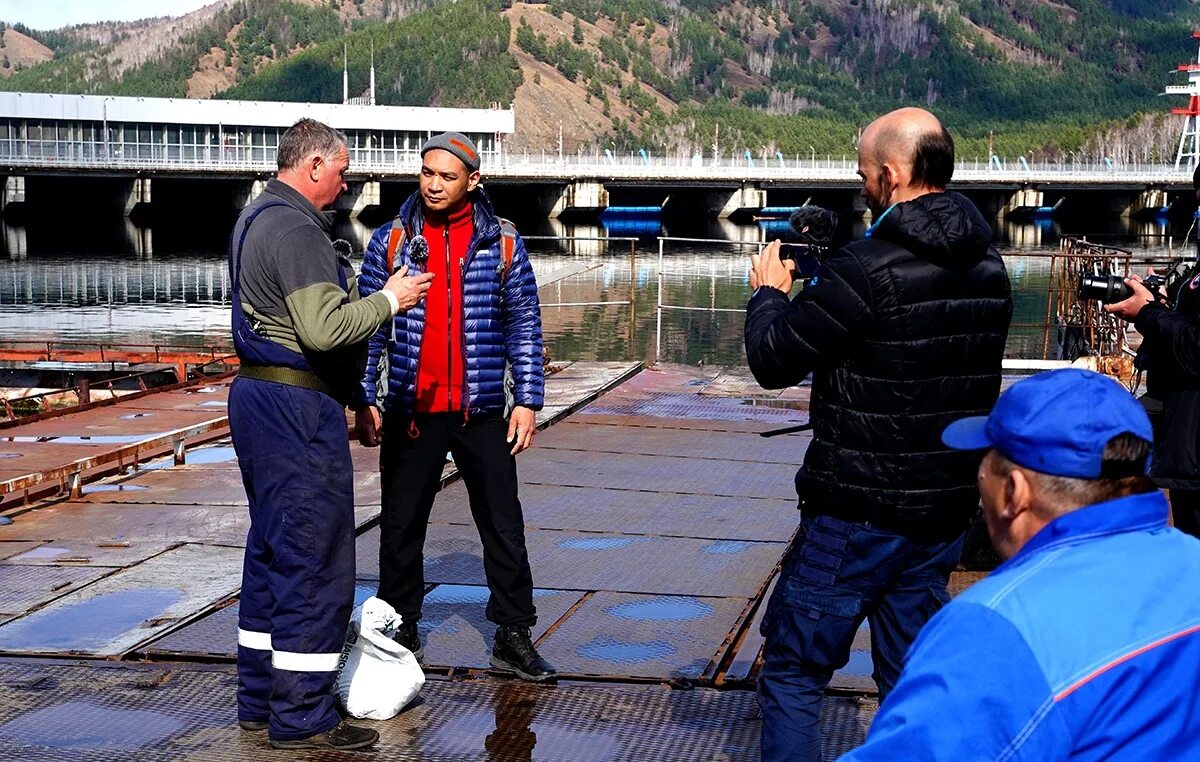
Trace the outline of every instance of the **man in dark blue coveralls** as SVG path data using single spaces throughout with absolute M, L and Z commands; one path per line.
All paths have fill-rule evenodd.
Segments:
M 230 243 L 233 337 L 241 368 L 229 395 L 230 427 L 249 504 L 251 524 L 247 540 L 239 615 L 238 652 L 238 719 L 243 731 L 268 730 L 272 747 L 362 749 L 378 741 L 378 732 L 343 723 L 331 691 L 353 601 L 354 571 L 354 530 L 352 474 L 344 406 L 362 373 L 366 339 L 395 315 L 420 301 L 433 276 L 406 277 L 405 269 L 394 274 L 376 295 L 359 300 L 348 260 L 336 251 L 329 237 L 330 219 L 325 213 L 346 188 L 344 178 L 349 162 L 345 136 L 325 125 L 306 118 L 283 134 L 278 149 L 278 175 L 238 218 Z

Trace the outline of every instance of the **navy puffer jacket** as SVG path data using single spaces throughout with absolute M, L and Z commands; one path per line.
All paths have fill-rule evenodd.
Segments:
M 513 404 L 536 410 L 542 409 L 544 392 L 542 333 L 537 286 L 523 241 L 517 235 L 510 270 L 501 285 L 501 225 L 485 192 L 479 187 L 472 195 L 475 231 L 468 248 L 463 279 L 464 345 L 467 357 L 464 407 L 472 414 L 505 410 L 505 365 L 511 366 Z M 405 416 L 412 412 L 425 316 L 424 299 L 371 337 L 364 381 L 355 406 L 373 405 Z M 392 226 L 390 222 L 375 231 L 365 253 L 358 288 L 363 296 L 379 291 L 390 275 L 387 269 L 387 245 Z M 410 275 L 420 273 L 423 268 L 410 260 L 410 241 L 424 229 L 420 193 L 414 193 L 401 207 L 399 216 L 407 232 L 405 243 L 395 255 L 394 269 L 408 265 Z M 380 383 L 381 369 L 387 372 L 386 388 Z
M 791 302 L 779 289 L 761 288 L 749 302 L 744 335 L 749 367 L 764 388 L 786 388 L 813 374 L 810 417 L 814 434 L 796 483 L 805 510 L 921 531 L 957 532 L 966 526 L 979 501 L 975 475 L 981 454 L 950 450 L 940 440 L 944 426 L 961 417 L 987 414 L 997 399 L 1001 382 L 1001 365 L 1012 309 L 1009 281 L 1004 263 L 990 245 L 991 229 L 971 202 L 957 193 L 932 193 L 895 206 L 877 222 L 872 237 L 850 244 L 824 262 L 810 283 Z

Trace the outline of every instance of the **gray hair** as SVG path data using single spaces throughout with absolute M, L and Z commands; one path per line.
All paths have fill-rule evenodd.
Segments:
M 328 160 L 332 160 L 334 156 L 349 144 L 345 134 L 316 120 L 305 118 L 297 122 L 285 131 L 280 141 L 277 156 L 277 165 L 279 170 L 296 169 L 309 155 L 318 154 Z
M 1122 433 L 1109 440 L 1102 455 L 1101 476 L 1095 479 L 1084 479 L 1058 476 L 1041 472 L 1016 464 L 997 450 L 992 450 L 993 457 L 989 465 L 993 474 L 1004 477 L 1015 468 L 1021 468 L 1037 490 L 1040 510 L 1050 517 L 1057 517 L 1078 508 L 1135 494 L 1154 491 L 1154 482 L 1144 474 L 1146 461 L 1150 456 L 1152 447 L 1151 443 L 1130 433 Z

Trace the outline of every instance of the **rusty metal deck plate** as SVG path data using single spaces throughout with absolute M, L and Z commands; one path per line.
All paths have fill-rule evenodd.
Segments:
M 725 422 L 751 422 L 781 427 L 805 423 L 808 419 L 808 411 L 791 408 L 801 406 L 799 402 L 774 403 L 753 398 L 702 397 L 694 393 L 668 392 L 652 392 L 643 394 L 607 395 L 581 411 L 586 416 L 600 415 L 633 416 L 652 418 L 705 420 Z
M 8 559 L 12 556 L 18 555 L 27 551 L 32 550 L 43 544 L 41 541 L 0 541 L 0 560 Z
M 745 462 L 788 464 L 794 468 L 802 459 L 806 437 L 802 443 L 787 437 L 766 438 L 752 433 L 725 432 L 715 436 L 700 437 L 694 431 L 644 426 L 635 427 L 606 424 L 592 424 L 568 420 L 537 437 L 536 444 L 539 449 L 579 450 L 597 454 L 606 453 L 636 454 L 654 458 L 665 456 L 686 457 Z
M 163 467 L 140 471 L 131 477 L 85 485 L 83 500 L 87 502 L 120 503 L 154 503 L 228 505 L 247 506 L 247 500 L 240 472 L 233 461 L 222 468 L 204 466 L 193 463 L 193 455 L 204 452 L 207 448 L 188 451 L 189 465 Z M 354 472 L 355 505 L 378 505 L 380 499 L 378 470 Z M 169 466 L 168 459 L 163 465 Z
M 787 541 L 794 532 L 799 520 L 795 499 L 736 498 L 705 495 L 650 492 L 631 489 L 605 489 L 540 485 L 528 485 L 521 488 L 521 499 L 526 525 L 538 528 L 737 540 Z M 442 520 L 470 521 L 470 515 L 465 490 L 455 486 L 438 497 L 443 504 Z
M 139 655 L 167 658 L 200 658 L 235 659 L 237 654 L 237 640 L 239 601 L 233 602 L 207 614 L 201 618 L 170 632 L 138 649 Z M 375 594 L 377 587 L 375 582 L 357 582 L 355 588 L 355 605 Z
M 580 675 L 666 679 L 682 678 L 699 679 L 721 654 L 724 641 L 736 625 L 748 599 L 655 595 L 597 592 L 589 597 L 540 644 L 539 652 L 563 673 Z
M 42 568 L 0 564 L 0 616 L 11 618 L 26 614 L 30 610 L 57 598 L 61 597 L 110 573 L 113 569 L 85 567 L 60 567 Z
M 37 540 L 84 540 L 96 543 L 113 544 L 138 541 L 163 543 L 194 542 L 201 541 L 223 545 L 243 545 L 249 523 L 246 507 L 231 505 L 65 502 L 59 502 L 16 516 L 12 525 L 0 527 L 0 539 Z
M 425 651 L 425 663 L 431 666 L 488 669 L 496 625 L 486 619 L 485 610 L 489 592 L 486 586 L 438 585 L 425 595 L 419 628 Z M 538 620 L 530 632 L 535 642 L 581 598 L 581 592 L 534 589 L 533 594 Z
M 28 566 L 59 566 L 112 567 L 116 568 L 131 566 L 159 554 L 180 543 L 173 540 L 119 540 L 51 539 L 46 542 L 6 559 L 5 564 Z
M 522 483 L 607 488 L 617 485 L 629 485 L 652 491 L 722 496 L 791 499 L 796 498 L 793 482 L 796 466 L 785 464 L 744 463 L 733 464 L 727 461 L 695 458 L 673 457 L 648 458 L 644 456 L 607 453 L 600 456 L 574 450 L 541 450 L 538 458 L 518 464 L 518 472 Z
M 170 410 L 150 412 L 117 404 L 12 427 L 3 431 L 3 439 L 13 438 L 20 442 L 29 438 L 56 437 L 60 443 L 128 444 L 200 423 L 224 417 L 226 413 L 221 409 Z
M 644 762 L 648 760 L 756 762 L 760 723 L 753 693 L 746 691 L 672 690 L 657 686 L 581 685 L 534 686 L 510 680 L 487 678 L 467 681 L 428 680 L 422 692 L 422 701 L 389 721 L 361 723 L 380 731 L 381 741 L 365 758 L 425 762 L 503 761 Z M 192 665 L 79 665 L 23 662 L 0 664 L 0 759 L 28 762 L 142 762 L 185 759 L 215 762 L 272 759 L 311 762 L 346 759 L 348 755 L 329 752 L 271 752 L 262 733 L 246 733 L 237 729 L 235 710 L 236 679 L 232 667 L 208 668 Z M 826 701 L 822 727 L 828 759 L 861 743 L 875 708 L 873 703 L 833 697 Z
M 736 645 L 734 656 L 721 678 L 722 682 L 736 683 L 750 680 L 754 674 L 764 641 L 761 631 L 761 625 L 764 618 L 768 602 L 774 590 L 779 575 L 775 575 L 761 599 L 757 609 L 740 643 Z
M 241 580 L 241 549 L 209 546 L 185 545 L 150 559 L 132 568 L 120 571 L 59 599 L 32 613 L 0 626 L 0 651 L 11 653 L 48 654 L 74 654 L 107 657 L 123 654 L 182 620 L 229 596 L 239 588 Z
M 486 585 L 482 562 L 482 547 L 475 527 L 466 525 L 451 525 L 430 523 L 424 550 L 424 569 L 426 583 L 437 584 Z M 375 527 L 356 537 L 356 577 L 365 580 L 379 580 L 379 557 L 380 529 Z M 541 587 L 549 587 L 538 579 L 535 572 L 534 583 Z
M 526 544 L 536 587 L 563 590 L 600 590 L 669 595 L 752 596 L 766 580 L 786 548 L 786 543 L 661 537 L 623 534 L 531 529 L 526 531 Z M 482 563 L 482 547 L 474 526 L 430 524 L 425 545 L 425 575 L 426 583 L 476 585 L 486 584 Z M 379 528 L 375 528 L 358 537 L 356 564 L 359 579 L 378 579 Z

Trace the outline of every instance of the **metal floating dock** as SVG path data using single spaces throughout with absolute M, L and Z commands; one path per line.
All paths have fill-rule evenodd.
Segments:
M 807 389 L 770 393 L 756 389 L 743 371 L 578 362 L 550 376 L 536 446 L 517 460 L 539 619 L 533 633 L 540 650 L 563 675 L 557 687 L 527 686 L 487 671 L 494 626 L 486 621 L 482 553 L 463 485 L 449 462 L 427 532 L 425 617 L 420 622 L 430 677 L 421 704 L 382 724 L 379 751 L 400 759 L 754 760 L 758 757 L 759 720 L 752 692 L 762 643 L 758 628 L 766 597 L 798 524 L 791 478 L 809 439 L 805 431 L 768 439 L 759 434 L 807 422 Z M 47 474 L 89 456 L 109 458 L 102 469 L 81 469 L 77 484 L 61 483 L 64 494 L 44 500 L 23 494 L 0 507 L 15 522 L 0 529 L 0 745 L 2 759 L 250 759 L 268 755 L 263 736 L 239 732 L 234 721 L 234 663 L 241 559 L 248 519 L 237 466 L 226 438 L 179 454 L 169 445 L 157 460 L 112 455 L 131 444 L 211 422 L 228 389 L 218 383 L 203 391 L 178 390 L 8 429 L 0 452 L 18 453 Z M 860 744 L 872 715 L 868 632 L 863 628 L 848 667 L 835 677 L 834 686 L 864 697 L 832 697 L 825 714 L 827 754 Z M 378 454 L 353 444 L 359 600 L 373 593 L 378 575 Z M 205 434 L 226 436 L 215 424 Z

